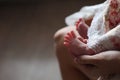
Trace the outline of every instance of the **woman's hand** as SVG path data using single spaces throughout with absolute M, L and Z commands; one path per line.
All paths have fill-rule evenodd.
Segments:
M 83 55 L 78 58 L 77 57 L 77 62 L 78 64 L 80 69 L 88 76 L 94 78 L 94 77 L 97 78 L 98 76 L 111 74 L 116 73 L 120 73 L 120 51 L 107 51 L 94 55 Z

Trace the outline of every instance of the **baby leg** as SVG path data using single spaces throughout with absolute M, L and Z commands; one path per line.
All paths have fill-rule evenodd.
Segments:
M 118 26 L 114 28 L 102 36 L 100 37 L 99 38 L 96 43 L 97 44 L 95 44 L 91 46 L 87 46 L 92 49 L 93 49 L 95 53 L 97 53 L 108 50 L 120 50 L 120 41 L 119 43 L 120 39 L 120 25 L 118 25 Z
M 64 41 L 64 45 L 67 46 L 68 50 L 69 49 L 73 56 L 77 57 L 78 56 L 86 54 L 92 54 L 92 50 L 88 49 L 87 45 L 86 44 L 86 40 L 81 37 L 82 36 L 77 37 L 74 32 L 75 31 L 72 31 L 70 32 L 65 36 Z
M 76 28 L 78 32 L 83 38 L 87 39 L 88 37 L 87 36 L 88 26 L 85 22 L 84 19 L 80 18 L 76 23 Z

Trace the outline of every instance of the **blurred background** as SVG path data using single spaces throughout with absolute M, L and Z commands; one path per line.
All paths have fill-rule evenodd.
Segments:
M 0 80 L 61 80 L 59 66 L 55 53 L 54 43 L 53 36 L 56 31 L 61 28 L 67 26 L 64 22 L 64 18 L 69 15 L 77 11 L 79 11 L 82 6 L 87 5 L 91 5 L 103 2 L 105 0 L 28 0 L 3 0 L 5 1 L 0 0 Z

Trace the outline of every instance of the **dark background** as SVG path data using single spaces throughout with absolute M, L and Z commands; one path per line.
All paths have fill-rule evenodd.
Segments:
M 60 76 L 58 64 L 55 54 L 54 44 L 53 37 L 54 33 L 59 29 L 66 26 L 64 22 L 64 18 L 69 15 L 75 12 L 80 10 L 81 7 L 87 5 L 91 5 L 103 2 L 105 0 L 28 0 L 5 0 L 0 2 L 0 80 L 60 80 Z

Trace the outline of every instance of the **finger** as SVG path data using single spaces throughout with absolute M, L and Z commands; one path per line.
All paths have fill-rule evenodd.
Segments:
M 92 55 L 93 54 L 89 55 L 83 55 L 79 56 L 78 61 L 77 59 L 78 63 L 85 64 L 93 64 L 98 65 L 103 61 L 106 59 L 109 59 L 110 57 L 110 53 L 112 52 L 109 51 L 105 51 L 107 52 L 103 52 Z
M 86 65 L 83 64 L 78 65 L 80 66 L 80 69 L 81 67 L 83 71 L 84 70 L 86 72 L 90 72 L 94 69 L 98 67 L 97 66 L 89 64 L 84 64 Z
M 94 55 L 82 55 L 77 58 L 78 60 L 76 61 L 80 64 L 92 64 L 96 65 L 98 60 L 97 59 Z

